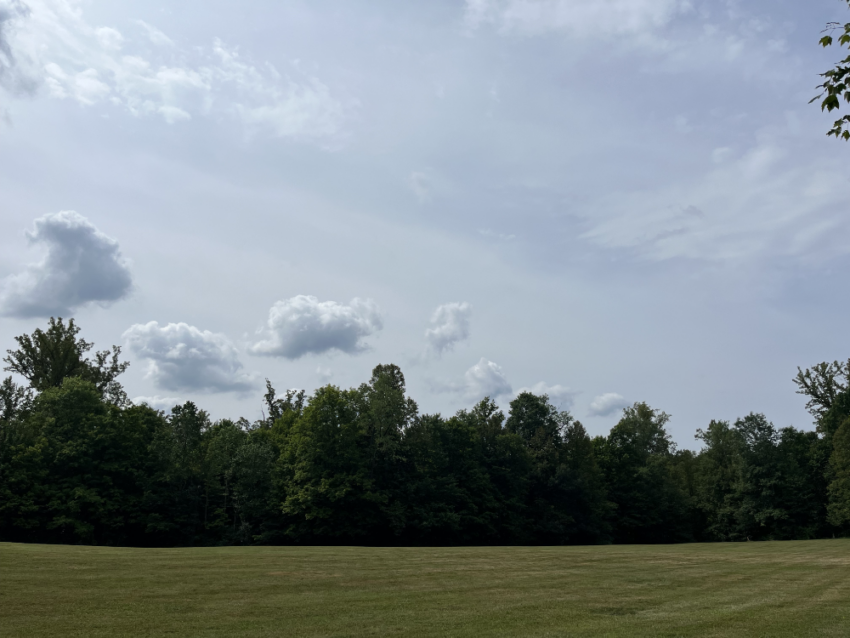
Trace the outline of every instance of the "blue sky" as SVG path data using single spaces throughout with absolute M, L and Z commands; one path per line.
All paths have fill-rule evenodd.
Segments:
M 596 434 L 607 432 L 624 404 L 640 400 L 671 414 L 670 429 L 680 446 L 694 447 L 693 431 L 709 422 L 762 411 L 779 426 L 812 427 L 791 379 L 798 367 L 847 356 L 845 277 L 850 245 L 848 146 L 824 135 L 833 118 L 807 102 L 839 51 L 816 46 L 825 23 L 850 16 L 840 0 L 751 0 L 450 0 L 429 2 L 104 2 L 100 0 L 0 0 L 0 337 L 5 349 L 52 314 L 73 315 L 97 346 L 120 344 L 132 364 L 124 379 L 129 394 L 165 407 L 174 400 L 194 400 L 217 416 L 259 418 L 264 377 L 280 388 L 362 383 L 377 363 L 398 363 L 422 411 L 451 413 L 490 393 L 504 406 L 522 388 L 548 393 Z

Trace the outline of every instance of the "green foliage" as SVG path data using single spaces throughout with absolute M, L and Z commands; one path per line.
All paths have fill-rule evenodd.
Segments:
M 850 375 L 850 359 L 846 362 L 823 362 L 803 371 L 798 366 L 798 372 L 793 381 L 798 387 L 797 393 L 808 397 L 806 408 L 818 419 L 822 418 L 831 408 L 837 397 L 848 390 L 848 375 Z
M 737 513 L 739 506 L 737 498 L 737 491 L 742 481 L 741 437 L 739 432 L 731 427 L 727 421 L 716 421 L 712 420 L 706 430 L 698 429 L 695 438 L 702 441 L 704 445 L 700 458 L 696 490 L 697 507 L 702 511 L 705 517 L 705 533 L 709 539 L 722 541 L 737 540 Z
M 0 384 L 0 427 L 5 432 L 10 428 L 14 427 L 14 423 L 28 414 L 32 405 L 33 396 L 31 390 L 18 385 L 14 383 L 12 377 L 7 377 Z
M 283 398 L 277 398 L 277 394 L 270 381 L 266 379 L 266 393 L 263 398 L 268 411 L 268 417 L 266 417 L 259 423 L 260 427 L 269 428 L 276 422 L 287 414 L 295 413 L 299 413 L 303 410 L 305 398 L 305 391 L 288 390 Z
M 599 542 L 608 538 L 607 516 L 611 509 L 611 504 L 607 502 L 603 478 L 597 464 L 591 442 L 582 425 L 567 412 L 559 412 L 549 401 L 547 396 L 537 396 L 524 391 L 511 402 L 511 412 L 506 424 L 507 430 L 521 438 L 531 458 L 531 470 L 529 478 L 528 513 L 529 523 L 527 528 L 533 541 L 551 544 L 561 544 L 580 540 L 584 542 Z
M 762 414 L 750 414 L 734 422 L 713 421 L 696 435 L 703 445 L 701 452 L 677 451 L 666 429 L 669 416 L 640 402 L 628 407 L 607 437 L 590 438 L 581 423 L 553 406 L 547 396 L 523 392 L 511 402 L 507 418 L 491 398 L 449 417 L 419 414 L 417 404 L 407 396 L 404 375 L 396 365 L 377 365 L 368 383 L 347 390 L 328 385 L 310 395 L 290 390 L 280 398 L 268 380 L 264 397 L 267 414 L 252 424 L 244 419 L 216 421 L 191 401 L 173 408 L 169 415 L 118 399 L 116 376 L 127 366 L 117 362 L 118 349 L 85 359 L 92 345 L 79 338 L 76 324 L 52 319 L 47 330 L 16 338 L 20 347 L 5 359 L 11 369 L 30 380 L 30 387 L 19 387 L 10 376 L 0 384 L 0 540 L 167 546 L 274 543 L 447 544 L 499 544 L 652 543 L 681 541 L 814 538 L 850 532 L 850 363 L 824 363 L 797 374 L 796 382 L 817 421 L 817 432 L 775 428 Z
M 419 542 L 428 540 L 438 544 L 457 544 L 491 542 L 500 537 L 499 522 L 500 498 L 488 474 L 475 415 L 464 413 L 446 420 L 438 415 L 427 415 L 415 420 L 404 436 L 405 452 L 409 463 L 406 488 L 408 504 L 406 514 L 412 539 Z
M 368 449 L 369 436 L 362 416 L 367 407 L 363 390 L 343 391 L 333 385 L 318 389 L 289 432 L 282 454 L 286 477 L 286 498 L 281 507 L 291 520 L 287 533 L 295 540 L 316 539 L 346 541 L 363 540 L 376 526 L 381 505 L 386 502 L 385 496 L 376 490 L 368 465 L 371 455 Z
M 40 393 L 50 388 L 60 387 L 66 378 L 77 377 L 92 382 L 106 399 L 117 405 L 128 404 L 126 393 L 115 379 L 126 370 L 130 363 L 119 361 L 121 347 L 115 346 L 110 350 L 94 352 L 94 359 L 86 359 L 85 355 L 93 348 L 93 344 L 77 337 L 80 330 L 72 318 L 66 325 L 63 320 L 50 317 L 48 330 L 36 329 L 32 335 L 17 336 L 18 350 L 7 350 L 7 355 L 3 360 L 7 365 L 4 370 L 17 373 L 28 380 L 32 389 Z
M 831 472 L 830 476 L 831 480 L 828 487 L 829 504 L 828 509 L 828 522 L 845 533 L 850 532 L 850 418 L 847 418 L 835 433 L 832 453 L 829 460 L 829 464 Z
M 834 68 L 821 74 L 825 81 L 816 88 L 822 89 L 821 93 L 813 98 L 810 103 L 820 101 L 822 111 L 831 112 L 840 108 L 842 100 L 850 103 L 850 85 L 847 81 L 850 77 L 850 55 L 835 64 Z M 835 43 L 834 32 L 840 31 L 837 40 L 840 47 L 850 46 L 850 23 L 842 25 L 836 22 L 827 23 L 825 32 L 829 32 L 820 39 L 819 44 L 825 48 Z M 846 115 L 834 122 L 833 128 L 828 131 L 827 135 L 846 140 L 850 140 L 850 130 L 846 129 L 850 121 L 850 115 Z
M 144 420 L 138 418 L 138 409 L 121 410 L 104 402 L 97 388 L 90 382 L 74 377 L 65 379 L 60 387 L 47 389 L 35 399 L 31 413 L 21 425 L 18 436 L 3 448 L 4 497 L 0 505 L 0 517 L 4 522 L 4 534 L 34 540 L 71 543 L 124 544 L 137 531 L 142 522 L 141 506 L 144 484 L 144 472 L 140 472 L 136 461 L 144 457 L 151 434 Z
M 690 521 L 691 513 L 687 492 L 676 482 L 672 466 L 675 447 L 665 427 L 670 415 L 651 409 L 646 403 L 636 403 L 624 410 L 623 416 L 604 442 L 600 442 L 602 467 L 606 475 L 610 499 L 616 506 L 614 537 L 615 542 L 634 543 L 692 541 Z
M 709 540 L 748 540 L 814 538 L 825 535 L 823 462 L 819 461 L 822 443 L 815 433 L 786 428 L 778 431 L 763 415 L 751 413 L 731 426 L 726 422 L 712 422 L 706 431 L 698 430 L 697 437 L 706 445 L 700 456 L 697 481 L 697 505 L 706 517 L 706 535 Z

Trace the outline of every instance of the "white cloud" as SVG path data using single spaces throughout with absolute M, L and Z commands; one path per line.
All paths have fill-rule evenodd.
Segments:
M 629 406 L 629 402 L 622 396 L 616 393 L 605 393 L 594 398 L 589 407 L 589 414 L 593 416 L 608 416 L 619 410 Z
M 41 317 L 72 314 L 79 307 L 94 302 L 105 304 L 124 298 L 131 291 L 132 281 L 129 269 L 121 254 L 118 242 L 102 233 L 84 217 L 72 210 L 43 216 L 35 221 L 33 230 L 26 233 L 30 243 L 47 246 L 47 253 L 42 261 L 31 265 L 22 273 L 7 277 L 0 285 L 0 313 L 20 317 Z
M 555 31 L 581 37 L 614 37 L 622 35 L 639 35 L 650 32 L 665 26 L 679 13 L 690 6 L 683 0 L 466 0 L 466 23 L 474 29 L 484 24 L 493 24 L 500 32 L 517 32 L 527 34 L 537 34 Z
M 281 77 L 277 70 L 270 66 L 264 71 L 243 61 L 237 49 L 227 47 L 221 40 L 215 40 L 213 49 L 219 63 L 210 69 L 213 81 L 229 88 L 234 102 L 234 110 L 246 125 L 270 130 L 277 137 L 332 137 L 341 132 L 341 125 L 346 116 L 347 106 L 333 97 L 328 86 L 315 77 L 304 77 L 301 82 Z
M 164 33 L 155 27 L 141 20 L 136 20 L 136 23 L 144 29 L 150 42 L 158 46 L 174 46 L 174 42 Z
M 95 36 L 103 48 L 116 51 L 122 48 L 124 41 L 122 34 L 116 29 L 108 27 L 100 27 L 95 30 Z
M 296 359 L 308 354 L 319 354 L 334 350 L 351 354 L 362 352 L 367 347 L 362 340 L 383 328 L 381 314 L 374 301 L 355 298 L 349 306 L 332 301 L 321 302 L 314 296 L 299 295 L 289 299 L 276 302 L 270 310 L 266 327 L 257 332 L 264 337 L 248 349 L 254 354 Z
M 278 137 L 325 138 L 337 136 L 350 109 L 356 107 L 356 101 L 338 99 L 324 82 L 293 67 L 290 75 L 280 73 L 269 64 L 257 65 L 218 39 L 209 47 L 180 48 L 157 28 L 142 21 L 136 21 L 150 42 L 158 46 L 153 52 L 134 46 L 135 40 L 110 27 L 93 27 L 85 20 L 78 0 L 30 0 L 28 12 L 19 11 L 13 15 L 0 4 L 0 82 L 6 74 L 6 62 L 21 57 L 32 60 L 34 68 L 43 69 L 39 76 L 50 96 L 57 99 L 72 99 L 85 106 L 112 104 L 122 106 L 135 116 L 159 116 L 170 124 L 201 116 L 228 116 L 253 129 L 262 129 Z M 4 26 L 13 16 L 18 26 L 13 36 L 7 37 Z M 21 3 L 11 2 L 13 8 Z
M 470 335 L 470 317 L 472 308 L 470 304 L 465 302 L 460 303 L 454 302 L 441 305 L 434 311 L 431 320 L 432 327 L 426 330 L 425 335 L 432 349 L 439 354 L 453 348 L 456 343 L 468 339 Z
M 735 264 L 767 257 L 803 257 L 813 260 L 823 260 L 848 252 L 844 238 L 850 230 L 850 223 L 843 211 L 850 194 L 850 185 L 840 167 L 829 160 L 797 161 L 789 146 L 778 139 L 765 139 L 734 160 L 727 148 L 712 152 L 713 166 L 693 179 L 644 190 L 608 195 L 581 211 L 588 229 L 581 237 L 603 247 L 628 250 L 640 257 L 655 261 L 677 258 L 694 259 Z M 702 211 L 701 215 L 692 214 L 694 210 Z
M 497 364 L 482 357 L 479 362 L 467 370 L 465 374 L 465 384 L 464 391 L 466 395 L 476 398 L 482 398 L 486 396 L 495 397 L 502 395 L 508 395 L 512 393 L 511 385 L 507 380 L 501 367 Z
M 503 369 L 497 364 L 482 357 L 478 362 L 467 370 L 462 381 L 443 381 L 431 380 L 429 384 L 433 392 L 459 394 L 470 400 L 479 400 L 486 396 L 493 398 L 514 395 L 511 385 L 506 378 Z
M 537 396 L 546 395 L 549 397 L 551 403 L 560 409 L 568 409 L 573 405 L 575 397 L 579 392 L 568 387 L 557 384 L 555 385 L 549 385 L 543 382 L 540 382 L 530 387 L 523 387 L 517 391 L 517 395 L 524 392 L 529 392 Z
M 28 6 L 19 0 L 0 0 L 0 86 L 13 93 L 28 93 L 33 91 L 39 82 L 30 69 L 21 64 L 20 54 L 13 50 L 12 39 L 18 23 L 26 18 L 29 14 Z
M 179 398 L 154 396 L 150 397 L 142 396 L 132 398 L 132 402 L 137 405 L 147 405 L 156 410 L 160 410 L 169 413 L 174 406 L 184 404 L 183 400 Z
M 235 347 L 224 335 L 201 330 L 185 323 L 170 323 L 161 327 L 155 320 L 146 324 L 133 324 L 123 335 L 132 353 L 149 362 L 147 377 L 152 379 L 157 387 L 167 391 L 244 392 L 254 388 L 255 378 L 244 372 Z

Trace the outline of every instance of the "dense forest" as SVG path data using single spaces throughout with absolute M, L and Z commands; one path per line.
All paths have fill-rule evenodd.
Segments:
M 393 545 L 651 543 L 815 538 L 850 534 L 850 363 L 824 363 L 799 372 L 795 380 L 816 422 L 815 432 L 775 427 L 762 414 L 749 414 L 733 422 L 713 421 L 696 433 L 702 451 L 678 450 L 665 429 L 669 416 L 641 402 L 627 408 L 608 436 L 591 438 L 578 420 L 554 407 L 547 397 L 522 392 L 511 402 L 507 417 L 489 397 L 450 417 L 421 413 L 405 392 L 405 379 L 397 365 L 377 365 L 369 381 L 356 388 L 320 387 L 309 397 L 300 391 L 279 396 L 267 380 L 266 417 L 255 422 L 212 419 L 191 401 L 173 408 L 170 414 L 130 403 L 117 378 L 128 365 L 119 361 L 120 348 L 94 353 L 74 322 L 50 319 L 48 329 L 17 337 L 18 349 L 7 351 L 6 368 L 30 382 L 19 387 L 10 376 L 0 386 L 0 541 L 167 546 L 239 544 L 344 543 Z

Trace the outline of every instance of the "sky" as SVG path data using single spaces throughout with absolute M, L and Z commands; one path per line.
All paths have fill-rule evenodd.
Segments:
M 850 145 L 825 135 L 835 117 L 810 104 L 820 77 L 843 53 L 817 46 L 826 22 L 850 20 L 843 0 L 593 0 L 269 1 L 0 0 L 0 349 L 56 316 L 73 317 L 97 348 L 120 345 L 131 366 L 122 379 L 129 396 L 162 409 L 190 399 L 217 418 L 261 418 L 265 378 L 280 390 L 361 384 L 379 362 L 399 364 L 421 412 L 451 414 L 489 395 L 504 407 L 523 389 L 545 394 L 584 423 L 592 435 L 607 433 L 626 406 L 640 400 L 671 415 L 668 429 L 680 447 L 697 448 L 693 433 L 710 422 L 761 411 L 778 426 L 813 427 L 792 381 L 798 367 L 848 357 L 846 270 L 850 262 Z

